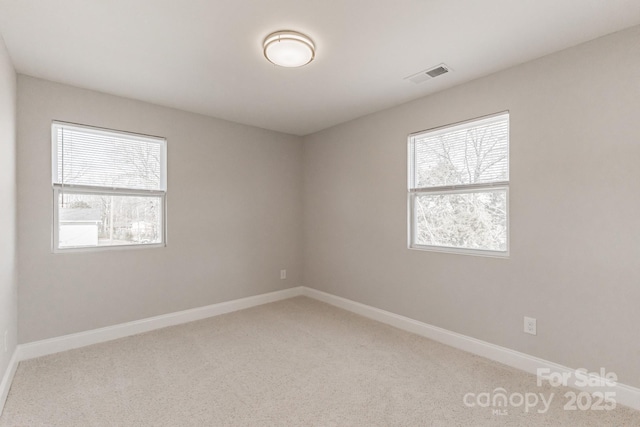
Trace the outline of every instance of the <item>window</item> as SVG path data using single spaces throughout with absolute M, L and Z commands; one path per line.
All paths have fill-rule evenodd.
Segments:
M 413 134 L 409 138 L 409 248 L 499 256 L 508 256 L 509 220 L 508 216 L 509 176 L 509 113 L 495 115 Z
M 166 151 L 166 140 L 161 138 L 58 122 L 53 122 L 52 127 L 52 179 L 54 198 L 53 248 L 55 252 L 92 248 L 144 246 L 162 246 L 165 242 Z

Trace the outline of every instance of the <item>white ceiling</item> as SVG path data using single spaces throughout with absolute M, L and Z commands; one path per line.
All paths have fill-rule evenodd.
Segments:
M 0 0 L 0 29 L 17 71 L 20 73 L 288 133 L 303 135 L 483 76 L 508 67 L 640 23 L 640 0 L 225 0 Z M 317 46 L 316 59 L 306 67 L 291 70 L 274 66 L 262 57 L 261 42 L 267 34 L 286 28 L 309 34 Z M 443 62 L 455 70 L 439 78 L 416 85 L 402 78 Z

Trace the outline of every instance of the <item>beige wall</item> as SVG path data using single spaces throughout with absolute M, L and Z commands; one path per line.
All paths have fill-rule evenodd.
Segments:
M 15 164 L 16 156 L 16 76 L 2 37 L 0 37 L 0 228 L 0 369 L 0 382 L 3 376 L 16 346 L 17 330 L 17 292 L 16 269 L 16 168 Z M 4 348 L 4 336 L 7 331 L 7 352 Z
M 304 281 L 305 285 L 572 367 L 593 370 L 603 367 L 618 374 L 622 382 L 640 387 L 640 343 L 638 339 L 640 282 L 640 27 L 635 27 L 379 113 L 373 114 L 304 138 Z M 506 110 L 510 110 L 510 161 L 511 257 L 504 259 L 407 250 L 407 137 L 409 133 Z M 524 315 L 538 318 L 538 336 L 523 334 Z
M 301 285 L 301 203 L 302 147 L 300 138 L 23 76 L 18 77 L 18 166 L 19 342 L 24 343 Z M 50 129 L 52 119 L 162 136 L 168 139 L 168 247 L 159 249 L 120 250 L 67 254 L 51 254 L 52 205 Z M 280 280 L 280 269 L 288 269 L 287 280 Z
M 20 283 L 19 342 L 28 342 L 276 290 L 303 284 L 572 367 L 615 371 L 623 382 L 640 387 L 640 342 L 636 339 L 640 296 L 640 202 L 638 196 L 640 145 L 640 27 L 635 27 L 407 104 L 377 113 L 304 138 L 304 148 L 299 138 L 23 76 L 18 81 L 18 250 Z M 129 250 L 55 255 L 51 253 L 50 121 L 60 120 L 165 136 L 169 146 L 168 247 L 161 249 Z M 511 111 L 511 258 L 499 259 L 408 250 L 406 246 L 406 138 L 408 133 L 505 110 Z M 2 50 L 0 114 L 3 150 L 0 184 L 12 199 L 12 70 Z M 15 332 L 14 282 L 11 266 L 13 255 L 10 239 L 2 241 L 0 320 Z M 522 316 L 538 318 L 538 337 L 522 333 Z M 0 203 L 0 222 L 11 232 L 13 208 Z M 279 269 L 288 268 L 288 279 L 280 282 Z

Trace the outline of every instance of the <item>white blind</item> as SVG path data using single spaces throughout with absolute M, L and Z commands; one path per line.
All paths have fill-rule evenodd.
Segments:
M 57 184 L 70 185 L 81 185 L 143 190 L 165 190 L 165 139 L 58 123 L 53 123 L 54 161 L 53 182 Z
M 413 188 L 422 188 L 508 181 L 509 177 L 508 160 L 509 136 L 509 114 L 505 113 L 496 116 L 425 132 L 413 136 L 411 142 L 413 169 Z

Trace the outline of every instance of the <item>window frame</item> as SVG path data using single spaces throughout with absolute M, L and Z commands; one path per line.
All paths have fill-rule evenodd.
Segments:
M 167 206 L 166 202 L 167 186 L 167 140 L 163 137 L 74 123 L 54 120 L 51 124 L 51 178 L 53 194 L 52 237 L 51 247 L 53 253 L 93 252 L 100 251 L 156 248 L 167 247 Z M 142 140 L 156 140 L 160 146 L 160 178 L 161 190 L 130 189 L 132 188 L 79 185 L 57 183 L 58 159 L 58 151 L 57 130 L 61 127 L 86 129 L 94 133 L 114 134 L 126 136 L 128 138 Z M 63 192 L 70 194 L 105 195 L 112 195 L 138 197 L 159 197 L 161 206 L 161 238 L 159 243 L 137 243 L 122 245 L 88 246 L 78 247 L 59 247 L 59 197 Z
M 407 160 L 408 164 L 407 173 L 407 241 L 408 249 L 446 253 L 502 258 L 510 258 L 510 197 L 509 193 L 510 181 L 510 112 L 507 110 L 496 113 L 415 132 L 408 135 L 407 142 Z M 416 138 L 427 133 L 439 133 L 463 125 L 492 119 L 503 115 L 507 116 L 508 123 L 507 130 L 507 166 L 509 173 L 509 180 L 485 183 L 460 184 L 434 187 L 416 188 L 415 183 L 415 168 L 414 147 Z M 506 251 L 500 251 L 485 249 L 461 248 L 457 247 L 433 245 L 424 245 L 416 243 L 417 228 L 415 210 L 415 200 L 417 196 L 428 194 L 434 195 L 443 194 L 468 194 L 480 192 L 488 192 L 498 190 L 505 191 L 506 239 Z

